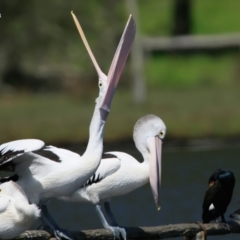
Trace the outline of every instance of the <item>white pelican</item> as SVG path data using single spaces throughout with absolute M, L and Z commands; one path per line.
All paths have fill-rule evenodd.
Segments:
M 12 181 L 10 181 L 0 185 L 0 239 L 11 239 L 16 237 L 25 231 L 29 229 L 37 218 L 40 217 L 40 209 L 34 204 L 29 204 L 28 199 L 19 185 Z
M 85 45 L 98 74 L 99 80 L 99 96 L 96 101 L 96 105 L 90 126 L 90 135 L 86 151 L 82 156 L 67 150 L 58 148 L 51 146 L 40 147 L 40 150 L 29 152 L 30 151 L 22 152 L 21 147 L 25 149 L 26 146 L 16 147 L 16 142 L 11 142 L 6 144 L 0 145 L 0 165 L 10 165 L 14 170 L 16 174 L 14 178 L 22 188 L 26 194 L 30 203 L 41 204 L 41 218 L 44 222 L 49 221 L 51 227 L 57 239 L 63 237 L 71 239 L 70 233 L 58 227 L 49 214 L 45 205 L 46 201 L 52 198 L 71 195 L 93 175 L 100 163 L 103 149 L 103 135 L 105 123 L 110 109 L 110 105 L 119 79 L 135 36 L 135 23 L 131 15 L 125 28 L 117 49 L 107 76 L 101 71 L 92 53 L 82 30 L 74 14 L 72 13 L 75 22 Z M 12 159 L 8 159 L 10 155 Z
M 150 181 L 151 186 L 155 202 L 159 211 L 160 207 L 159 202 L 159 189 L 161 182 L 161 159 L 162 141 L 166 133 L 166 127 L 163 121 L 158 117 L 154 115 L 147 115 L 138 120 L 134 127 L 133 138 L 137 149 L 139 150 L 143 157 L 144 161 L 141 163 L 130 155 L 123 152 L 106 152 L 111 155 L 111 158 L 102 159 L 98 168 L 94 175 L 80 188 L 70 197 L 62 197 L 61 200 L 72 202 L 90 202 L 94 204 L 103 226 L 107 229 L 111 230 L 116 238 L 120 238 L 120 234 L 126 240 L 126 233 L 124 228 L 120 228 L 115 219 L 111 211 L 109 202 L 110 198 L 126 194 L 144 185 Z M 104 203 L 105 210 L 111 220 L 111 225 L 109 225 L 101 210 L 101 203 Z

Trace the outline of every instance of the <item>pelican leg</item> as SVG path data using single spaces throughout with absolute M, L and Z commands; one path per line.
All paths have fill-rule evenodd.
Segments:
M 111 210 L 110 204 L 109 201 L 108 201 L 104 202 L 104 204 L 105 210 L 107 214 L 111 220 L 112 225 L 118 227 L 119 230 L 124 239 L 126 239 L 127 236 L 126 231 L 125 229 L 120 227 L 115 218 L 112 211 Z
M 42 225 L 41 225 L 36 229 L 39 230 L 44 230 L 48 232 L 52 235 L 54 235 L 54 228 L 49 222 L 42 212 L 41 213 L 40 219 L 42 223 Z
M 110 203 L 107 201 L 105 202 L 104 203 L 104 207 L 107 214 L 111 220 L 113 226 L 119 226 L 119 225 L 116 220 L 112 212 L 110 207 Z
M 101 207 L 98 203 L 95 207 L 102 224 L 105 229 L 109 229 L 113 233 L 114 237 L 115 240 L 120 240 L 122 235 L 122 238 L 125 240 L 126 240 L 126 233 L 125 229 L 121 228 L 117 226 L 113 226 L 109 225 L 101 209 Z
M 73 238 L 72 234 L 68 230 L 60 228 L 50 214 L 48 210 L 46 205 L 41 205 L 41 219 L 45 226 L 49 227 L 50 229 L 50 233 L 54 235 L 55 236 L 57 240 L 65 239 L 69 240 L 73 240 Z

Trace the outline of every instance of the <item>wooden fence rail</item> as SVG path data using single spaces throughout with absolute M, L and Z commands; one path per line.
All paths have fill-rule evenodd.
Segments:
M 206 235 L 220 235 L 236 233 L 240 233 L 240 221 L 230 221 L 225 224 L 219 223 L 201 224 L 195 223 L 173 224 L 161 226 L 149 227 L 126 227 L 127 239 L 135 240 L 140 239 L 150 240 L 183 237 L 186 239 L 190 239 L 195 238 L 196 234 L 203 231 L 201 225 L 203 225 L 206 231 Z M 113 240 L 114 238 L 111 232 L 107 230 L 103 229 L 97 229 L 95 230 L 84 230 L 80 232 L 73 232 L 74 239 L 89 240 Z M 41 240 L 45 240 L 54 239 L 50 234 L 42 230 L 38 231 L 32 230 L 34 231 L 27 231 L 19 236 L 17 239 L 22 239 Z
M 240 33 L 234 33 L 232 34 L 226 34 L 204 35 L 191 35 L 187 36 L 167 37 L 146 37 L 142 36 L 142 46 L 145 51 L 165 51 L 163 52 L 172 51 L 195 50 L 214 50 L 230 48 L 240 48 Z

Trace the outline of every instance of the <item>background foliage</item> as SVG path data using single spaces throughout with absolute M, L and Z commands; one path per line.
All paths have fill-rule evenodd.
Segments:
M 0 138 L 1 142 L 20 138 L 32 137 L 39 138 L 56 143 L 86 141 L 88 137 L 88 127 L 94 107 L 94 99 L 97 95 L 96 73 L 78 34 L 70 13 L 72 9 L 81 23 L 91 47 L 103 71 L 107 72 L 127 18 L 128 14 L 125 1 L 102 0 L 80 1 L 70 1 L 56 0 L 48 1 L 26 0 L 22 1 L 14 0 L 9 1 L 3 0 L 0 4 L 0 103 L 1 133 Z M 105 137 L 106 141 L 131 138 L 133 125 L 143 114 L 152 113 L 161 116 L 168 126 L 168 137 L 175 138 L 235 136 L 240 133 L 239 119 L 240 111 L 238 106 L 239 100 L 239 49 L 232 49 L 228 51 L 213 52 L 167 53 L 158 54 L 154 53 L 145 55 L 145 63 L 144 70 L 148 94 L 146 102 L 141 106 L 137 106 L 132 99 L 131 93 L 132 79 L 130 67 L 128 62 L 113 103 L 111 112 L 107 125 Z M 192 0 L 190 5 L 191 9 L 191 34 L 214 34 L 240 32 L 240 24 L 238 11 L 240 3 L 234 0 Z M 138 27 L 144 36 L 172 36 L 174 24 L 174 9 L 177 1 L 171 0 L 154 1 L 137 0 L 140 19 Z M 10 79 L 13 85 L 8 84 L 5 79 Z

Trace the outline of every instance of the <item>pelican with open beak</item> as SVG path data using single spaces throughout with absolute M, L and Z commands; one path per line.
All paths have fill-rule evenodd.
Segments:
M 21 140 L 17 140 L 0 145 L 0 169 L 9 167 L 9 170 L 15 171 L 15 175 L 9 178 L 15 180 L 24 191 L 30 203 L 38 204 L 41 208 L 41 218 L 43 222 L 50 226 L 56 238 L 60 240 L 61 238 L 72 239 L 72 234 L 68 231 L 59 227 L 50 215 L 45 204 L 51 199 L 66 196 L 70 196 L 89 180 L 98 168 L 101 161 L 103 150 L 103 138 L 104 130 L 111 103 L 119 80 L 134 39 L 136 25 L 131 15 L 124 30 L 110 67 L 108 75 L 105 75 L 100 69 L 87 43 L 83 32 L 74 14 L 72 13 L 74 20 L 98 74 L 99 95 L 97 99 L 89 129 L 89 139 L 86 151 L 82 156 L 68 150 L 50 146 L 45 146 L 44 142 L 35 139 Z M 5 177 L 2 181 L 8 181 Z

